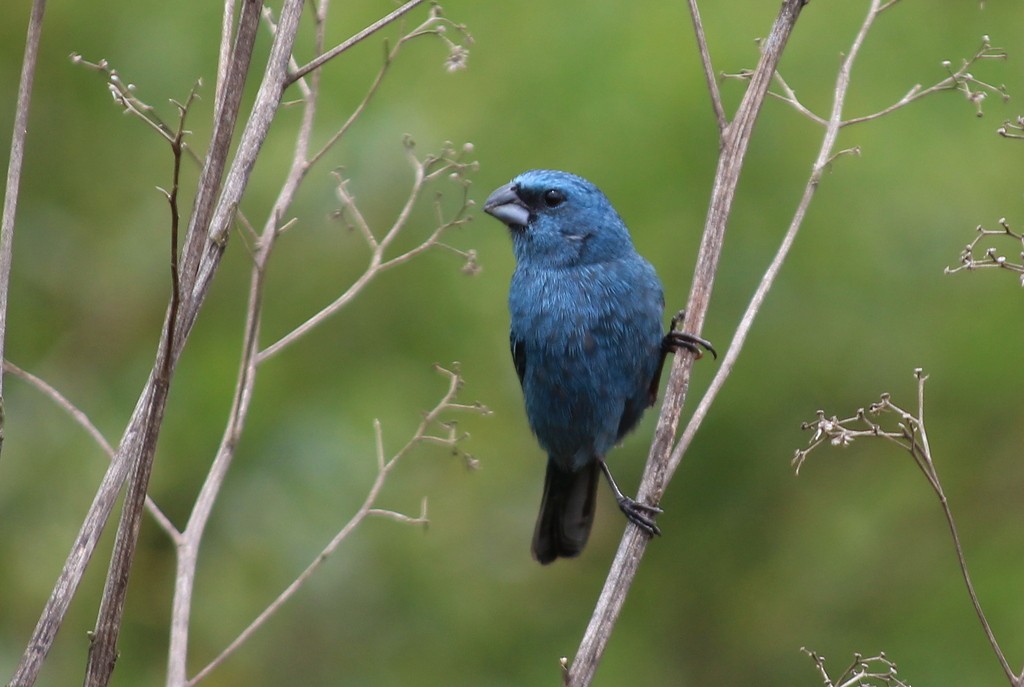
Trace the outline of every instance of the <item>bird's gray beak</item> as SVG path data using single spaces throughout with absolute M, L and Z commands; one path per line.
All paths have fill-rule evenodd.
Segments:
M 518 195 L 516 187 L 512 184 L 507 184 L 495 190 L 486 200 L 484 206 L 484 211 L 511 227 L 524 227 L 529 223 L 530 212 L 527 206 Z

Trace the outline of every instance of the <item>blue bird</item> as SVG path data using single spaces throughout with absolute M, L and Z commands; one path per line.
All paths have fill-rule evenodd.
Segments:
M 710 342 L 675 329 L 675 318 L 667 336 L 663 330 L 664 297 L 661 284 L 652 266 L 635 251 L 627 227 L 604 194 L 590 181 L 563 171 L 531 170 L 492 192 L 483 209 L 509 227 L 516 261 L 509 292 L 511 354 L 522 386 L 528 423 L 549 457 L 541 507 L 532 542 L 533 556 L 542 564 L 578 555 L 585 546 L 593 521 L 600 472 L 605 475 L 626 518 L 651 535 L 661 533 L 653 519 L 661 510 L 626 497 L 615 483 L 604 457 L 636 425 L 646 408 L 654 404 L 666 355 L 683 347 L 700 357 L 702 347 L 715 354 Z

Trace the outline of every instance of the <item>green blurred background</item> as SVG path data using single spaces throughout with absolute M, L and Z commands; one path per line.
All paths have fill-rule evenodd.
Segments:
M 944 93 L 873 123 L 843 131 L 840 147 L 861 146 L 862 156 L 840 159 L 820 187 L 800 237 L 733 373 L 664 499 L 663 537 L 652 543 L 598 673 L 596 685 L 820 685 L 802 645 L 820 651 L 837 670 L 854 653 L 887 652 L 912 684 L 1000 684 L 1001 673 L 967 600 L 937 500 L 906 454 L 875 441 L 815 453 L 796 479 L 789 459 L 810 437 L 799 428 L 819 408 L 845 416 L 888 390 L 907 407 L 914 403 L 913 367 L 926 368 L 930 438 L 981 598 L 1014 666 L 1021 664 L 1019 619 L 1024 610 L 1021 393 L 1021 289 L 1012 275 L 994 271 L 943 276 L 979 224 L 1022 226 L 1022 144 L 995 135 L 999 122 L 1022 113 L 1020 100 L 987 99 L 983 119 L 959 93 Z M 445 387 L 430 365 L 459 361 L 466 381 L 461 400 L 486 404 L 494 415 L 456 417 L 479 471 L 440 448 L 419 447 L 392 474 L 378 506 L 413 513 L 429 498 L 428 530 L 375 518 L 358 529 L 295 598 L 204 684 L 217 685 L 558 685 L 558 657 L 574 653 L 624 526 L 606 492 L 590 544 L 581 558 L 541 568 L 528 555 L 544 460 L 528 430 L 507 348 L 506 289 L 514 263 L 504 227 L 473 209 L 475 220 L 445 241 L 478 252 L 481 273 L 468 277 L 453 254 L 437 250 L 379 278 L 355 303 L 262 367 L 246 434 L 203 543 L 194 605 L 190 668 L 203 666 L 299 573 L 361 503 L 374 475 L 373 418 L 381 419 L 387 450 L 398 450 Z M 263 343 L 273 342 L 340 294 L 366 264 L 366 246 L 336 220 L 333 169 L 342 166 L 367 218 L 381 226 L 403 203 L 410 178 L 400 139 L 411 133 L 423 154 L 448 141 L 473 143 L 480 168 L 470 193 L 477 202 L 524 168 L 556 166 L 590 177 L 610 196 L 664 281 L 670 309 L 685 303 L 717 153 L 716 135 L 684 3 L 447 0 L 444 11 L 473 34 L 468 70 L 448 74 L 440 40 L 409 44 L 362 120 L 308 178 L 270 268 Z M 147 375 L 167 297 L 167 205 L 153 187 L 170 183 L 167 145 L 112 104 L 101 76 L 69 63 L 68 53 L 109 60 L 166 118 L 200 76 L 206 84 L 188 122 L 201 152 L 208 136 L 219 22 L 218 3 L 50 3 L 44 31 L 15 242 L 7 356 L 60 389 L 116 442 Z M 0 676 L 10 676 L 106 465 L 101 451 L 58 408 L 20 380 L 7 378 L 6 439 L 0 469 Z M 906 2 L 881 18 L 855 67 L 847 112 L 866 114 L 946 75 L 940 63 L 972 55 L 986 33 L 1011 56 L 976 66 L 974 74 L 1024 97 L 1024 4 L 1005 0 Z M 150 493 L 182 526 L 223 430 L 236 374 L 250 262 L 236 234 L 176 376 Z M 775 100 L 763 112 L 748 156 L 704 333 L 723 350 L 795 207 L 820 140 L 821 129 Z M 115 685 L 160 684 L 164 678 L 174 560 L 168 538 L 147 521 L 130 591 Z M 866 10 L 866 2 L 817 0 L 805 8 L 780 69 L 807 106 L 826 113 L 838 63 Z M 736 0 L 702 4 L 716 70 L 751 68 L 779 3 Z M 379 66 L 391 27 L 326 67 L 317 139 L 323 142 L 358 102 Z M 79 683 L 108 556 L 110 528 L 39 683 Z M 287 168 L 298 109 L 280 113 L 243 208 L 260 225 Z M 0 30 L 0 133 L 11 128 L 29 2 L 9 3 Z M 388 0 L 361 0 L 332 7 L 328 35 L 336 43 L 394 7 Z M 611 458 L 621 482 L 635 489 L 654 423 L 654 412 Z M 716 368 L 710 358 L 697 365 L 690 407 Z M 744 84 L 726 80 L 722 89 L 731 112 Z M 430 229 L 426 205 L 406 244 Z M 309 58 L 308 25 L 297 52 Z

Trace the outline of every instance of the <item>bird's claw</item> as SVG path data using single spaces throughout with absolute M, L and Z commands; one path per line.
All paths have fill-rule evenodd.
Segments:
M 698 360 L 703 357 L 704 350 L 709 351 L 716 360 L 717 353 L 710 341 L 676 328 L 685 320 L 686 310 L 682 309 L 674 315 L 671 321 L 669 331 L 664 337 L 663 344 L 666 351 L 677 352 L 680 348 L 690 351 Z
M 625 496 L 617 498 L 618 506 L 626 516 L 628 520 L 636 525 L 650 536 L 661 535 L 661 531 L 653 520 L 653 516 L 663 512 L 662 508 L 641 503 Z
M 670 331 L 665 337 L 664 344 L 668 350 L 675 352 L 681 349 L 685 349 L 693 353 L 696 359 L 702 358 L 705 350 L 711 353 L 713 357 L 717 359 L 717 353 L 712 344 L 707 340 L 695 335 L 686 332 L 678 331 Z

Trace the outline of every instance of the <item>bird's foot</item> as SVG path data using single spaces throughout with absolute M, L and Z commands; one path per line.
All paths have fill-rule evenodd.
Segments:
M 669 330 L 663 340 L 663 349 L 667 352 L 675 352 L 682 348 L 692 352 L 697 360 L 703 356 L 704 349 L 709 352 L 717 359 L 717 352 L 709 341 L 698 336 L 676 329 L 685 318 L 686 310 L 682 309 L 672 318 Z
M 662 533 L 652 518 L 663 511 L 660 507 L 643 504 L 629 497 L 623 495 L 616 498 L 619 507 L 626 516 L 628 520 L 636 525 L 650 536 L 659 535 Z

